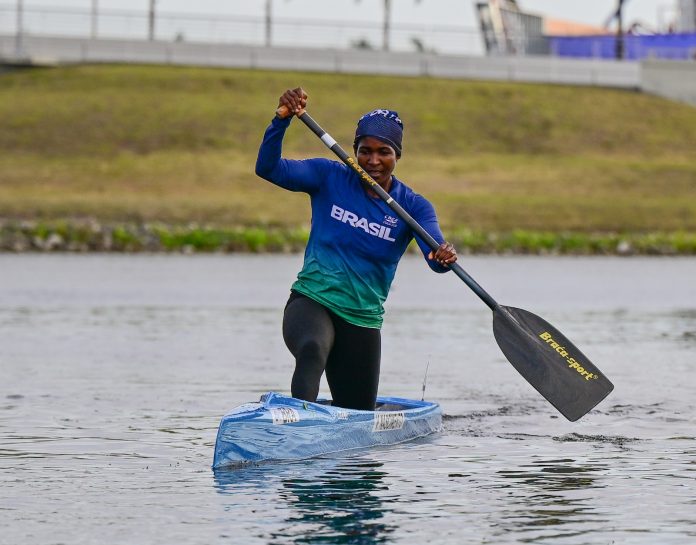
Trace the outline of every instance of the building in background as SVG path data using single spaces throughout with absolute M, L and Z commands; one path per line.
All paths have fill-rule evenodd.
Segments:
M 678 32 L 696 32 L 696 0 L 679 0 L 678 20 L 677 21 L 676 28 Z
M 475 1 L 485 53 L 490 56 L 505 55 L 550 55 L 562 57 L 637 60 L 648 58 L 658 58 L 678 60 L 696 60 L 696 0 L 676 0 L 677 16 L 668 33 L 660 33 L 646 27 L 638 21 L 624 25 L 622 9 L 627 0 L 616 1 L 614 10 L 603 26 L 595 26 L 569 21 L 556 20 L 539 15 L 525 12 L 516 0 Z
M 476 2 L 475 6 L 486 55 L 542 55 L 548 53 L 547 41 L 544 36 L 544 19 L 539 15 L 522 11 L 515 0 L 489 0 L 485 2 Z
M 607 35 L 609 31 L 604 27 L 564 20 L 544 18 L 544 34 L 546 37 L 555 36 L 584 36 Z

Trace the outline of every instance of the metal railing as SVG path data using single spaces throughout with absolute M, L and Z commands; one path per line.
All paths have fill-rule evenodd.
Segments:
M 158 41 L 255 46 L 298 47 L 343 50 L 353 49 L 378 50 L 383 49 L 384 27 L 381 21 L 364 22 L 359 21 L 274 18 L 269 29 L 266 17 L 159 12 L 153 20 L 147 11 L 102 9 L 97 12 L 84 8 L 28 6 L 19 0 L 16 4 L 0 3 L 0 35 L 15 36 L 15 57 L 22 57 L 22 41 L 25 36 Z M 485 54 L 481 32 L 478 28 L 450 25 L 420 25 L 391 24 L 389 32 L 389 50 L 395 52 L 410 52 L 480 56 Z M 615 59 L 616 36 L 577 37 L 565 36 L 552 37 L 523 35 L 509 36 L 505 38 L 513 44 L 504 55 L 520 55 L 530 54 L 591 59 Z M 625 60 L 652 58 L 695 60 L 696 35 L 676 34 L 647 36 L 625 35 L 621 41 Z
M 265 45 L 346 49 L 381 49 L 383 45 L 383 27 L 380 22 L 336 21 L 301 19 L 275 18 L 269 31 L 264 17 L 157 12 L 153 39 L 161 41 L 178 41 L 233 44 L 257 46 Z M 16 5 L 0 4 L 0 34 L 16 35 L 20 43 L 22 35 L 66 37 L 127 39 L 150 39 L 150 19 L 147 12 L 101 8 L 96 14 L 89 9 L 41 6 L 24 7 L 18 19 Z M 478 28 L 460 26 L 391 24 L 389 35 L 389 49 L 393 51 L 426 52 L 477 55 L 482 54 L 482 42 Z

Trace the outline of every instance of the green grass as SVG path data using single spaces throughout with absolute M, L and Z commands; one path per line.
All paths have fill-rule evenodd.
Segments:
M 135 223 L 101 224 L 93 220 L 72 220 L 41 222 L 0 222 L 0 251 L 61 251 L 84 252 L 91 251 L 140 252 L 297 252 L 303 249 L 310 233 L 305 228 L 291 229 L 268 227 L 246 227 L 220 228 L 195 225 L 181 226 Z M 460 229 L 449 232 L 449 238 L 462 253 L 584 254 L 607 254 L 696 255 L 696 233 L 681 232 L 661 233 L 593 233 L 514 230 L 510 232 L 489 232 Z M 416 245 L 412 244 L 409 250 L 417 252 Z
M 696 108 L 633 92 L 581 87 L 460 81 L 425 78 L 357 76 L 149 66 L 77 66 L 16 72 L 0 75 L 0 216 L 4 221 L 75 222 L 88 217 L 108 225 L 160 223 L 172 232 L 193 222 L 221 232 L 237 230 L 290 233 L 308 226 L 310 215 L 306 195 L 287 193 L 255 177 L 253 170 L 258 145 L 283 89 L 301 85 L 309 92 L 311 114 L 348 149 L 358 116 L 376 106 L 397 109 L 405 123 L 404 154 L 395 174 L 434 202 L 446 233 L 492 233 L 500 238 L 526 232 L 540 249 L 560 240 L 571 249 L 577 237 L 647 236 L 672 237 L 696 232 Z M 332 156 L 300 123 L 293 123 L 285 142 L 286 157 Z M 208 233 L 186 245 L 202 249 L 236 247 L 221 235 Z M 289 246 L 278 240 L 245 247 L 272 248 Z M 172 234 L 163 245 L 182 246 Z

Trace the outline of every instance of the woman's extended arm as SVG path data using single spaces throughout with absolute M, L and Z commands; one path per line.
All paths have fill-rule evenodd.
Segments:
M 319 186 L 322 178 L 320 170 L 321 161 L 309 160 L 298 161 L 281 158 L 283 137 L 292 117 L 282 119 L 276 116 L 266 130 L 258 155 L 255 172 L 259 176 L 279 186 L 292 191 L 302 191 L 310 193 L 316 190 Z M 288 90 L 279 98 L 279 106 L 285 105 L 293 112 L 306 105 L 307 95 L 299 88 L 294 90 Z

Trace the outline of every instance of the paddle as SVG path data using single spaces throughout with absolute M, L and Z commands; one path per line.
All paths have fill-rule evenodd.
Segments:
M 448 266 L 493 312 L 493 328 L 496 341 L 509 362 L 533 387 L 570 421 L 576 421 L 603 400 L 613 389 L 613 385 L 586 356 L 555 328 L 543 319 L 524 309 L 504 306 L 497 303 L 457 262 Z M 439 247 L 438 242 L 418 224 L 395 200 L 350 157 L 330 135 L 324 131 L 305 110 L 300 110 L 297 114 L 301 121 L 325 143 L 343 162 L 357 173 L 365 184 L 371 189 L 434 251 Z M 290 111 L 283 106 L 277 110 L 278 117 L 286 117 Z

